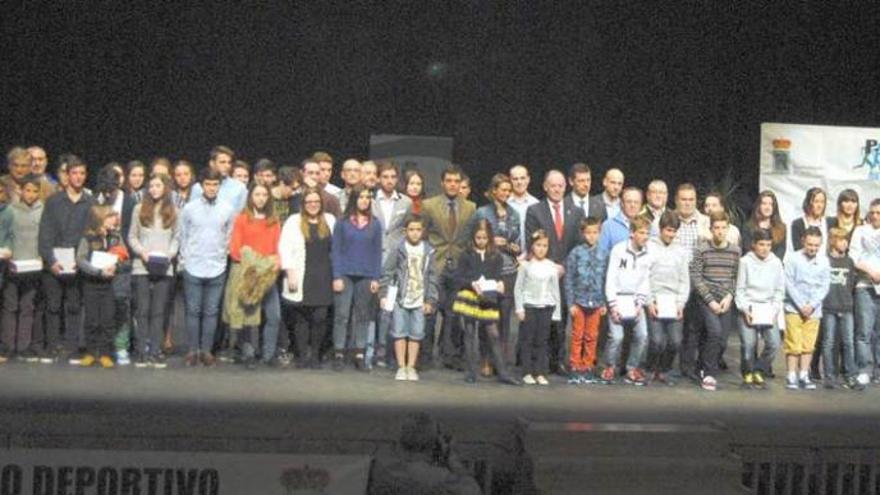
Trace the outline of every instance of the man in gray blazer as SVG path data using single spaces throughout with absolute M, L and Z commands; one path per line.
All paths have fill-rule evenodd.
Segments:
M 410 215 L 412 208 L 411 200 L 397 191 L 399 173 L 396 165 L 391 161 L 382 160 L 377 162 L 377 169 L 379 184 L 372 206 L 372 215 L 379 219 L 383 227 L 382 258 L 383 267 L 388 254 L 392 252 L 403 241 L 405 220 Z M 393 359 L 393 353 L 385 353 L 384 349 L 389 349 L 388 335 L 392 322 L 387 313 L 381 311 L 378 323 L 377 347 L 376 352 L 380 364 L 383 360 Z M 372 346 L 368 344 L 367 356 L 372 357 Z
M 382 258 L 384 264 L 387 254 L 401 242 L 404 236 L 404 220 L 410 214 L 412 207 L 412 201 L 406 196 L 401 194 L 397 191 L 398 179 L 399 174 L 396 165 L 390 161 L 378 161 L 379 188 L 377 190 L 375 199 L 372 203 L 372 214 L 382 222 L 384 232 Z

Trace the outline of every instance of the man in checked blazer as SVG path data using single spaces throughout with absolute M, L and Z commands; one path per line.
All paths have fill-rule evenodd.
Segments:
M 424 218 L 427 240 L 435 251 L 434 261 L 436 273 L 440 274 L 441 280 L 450 280 L 457 265 L 458 258 L 470 242 L 468 226 L 476 208 L 474 203 L 458 197 L 463 174 L 459 166 L 451 165 L 441 175 L 443 192 L 422 202 L 420 215 Z M 450 363 L 461 355 L 461 342 L 459 325 L 452 325 L 451 308 L 454 290 L 445 290 L 441 283 L 439 308 L 444 314 L 441 351 L 444 361 Z M 425 318 L 425 336 L 420 351 L 419 363 L 429 364 L 432 360 L 435 321 L 436 313 Z
M 544 183 L 545 199 L 529 207 L 526 213 L 526 224 L 527 245 L 531 250 L 532 234 L 539 230 L 544 230 L 549 238 L 549 247 L 548 258 L 559 266 L 561 286 L 565 260 L 571 250 L 581 242 L 580 223 L 584 216 L 584 211 L 573 203 L 571 196 L 565 197 L 566 179 L 563 173 L 557 170 L 549 170 L 545 176 Z M 568 311 L 564 310 L 562 314 L 562 322 L 554 323 L 550 337 L 550 355 L 551 370 L 565 375 L 568 351 L 566 330 Z M 561 290 L 562 308 L 568 308 L 564 295 L 564 290 Z

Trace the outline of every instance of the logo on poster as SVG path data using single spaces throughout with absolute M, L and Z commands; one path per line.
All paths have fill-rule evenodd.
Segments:
M 873 139 L 869 139 L 865 141 L 865 146 L 861 148 L 863 158 L 861 163 L 855 166 L 856 169 L 866 167 L 868 168 L 868 180 L 876 181 L 880 181 L 880 146 L 878 146 L 878 141 Z
M 788 173 L 790 170 L 789 157 L 790 159 L 791 140 L 786 138 L 777 138 L 772 141 L 773 150 L 772 151 L 773 162 L 772 173 Z

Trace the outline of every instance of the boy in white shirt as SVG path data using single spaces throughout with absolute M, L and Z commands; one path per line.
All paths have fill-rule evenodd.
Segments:
M 641 217 L 636 217 L 630 221 L 630 238 L 614 246 L 610 252 L 605 287 L 609 318 L 609 334 L 606 346 L 606 366 L 602 373 L 602 381 L 607 384 L 614 383 L 625 330 L 632 331 L 632 341 L 626 365 L 625 382 L 634 385 L 645 385 L 645 373 L 639 368 L 647 341 L 647 327 L 644 309 L 650 293 L 650 269 L 652 262 L 647 246 L 650 229 L 649 221 Z

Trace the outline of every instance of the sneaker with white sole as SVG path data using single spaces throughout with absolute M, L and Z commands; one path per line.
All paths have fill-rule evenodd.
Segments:
M 127 366 L 131 364 L 131 362 L 128 351 L 124 350 L 120 350 L 116 352 L 116 364 L 120 366 Z
M 531 374 L 528 374 L 523 377 L 522 382 L 527 385 L 534 385 L 537 383 L 535 379 Z
M 870 376 L 866 373 L 859 373 L 857 377 L 857 382 L 862 385 L 868 385 L 870 382 Z
M 549 382 L 545 376 L 541 375 L 540 375 L 535 378 L 536 383 L 539 385 L 545 386 L 549 385 Z
M 787 376 L 785 383 L 785 388 L 791 390 L 796 390 L 800 389 L 798 380 L 796 378 L 788 377 Z
M 415 368 L 411 367 L 412 368 L 407 368 L 407 380 L 410 381 L 419 381 L 419 376 L 417 371 Z
M 800 388 L 802 388 L 806 390 L 816 390 L 817 388 L 816 384 L 811 380 L 809 376 L 806 377 L 799 380 L 799 384 Z
M 406 367 L 399 367 L 395 375 L 395 380 L 400 381 L 406 381 L 409 379 L 408 376 L 408 368 Z
M 717 391 L 717 383 L 714 377 L 707 375 L 702 379 L 701 384 L 701 389 L 709 391 Z

